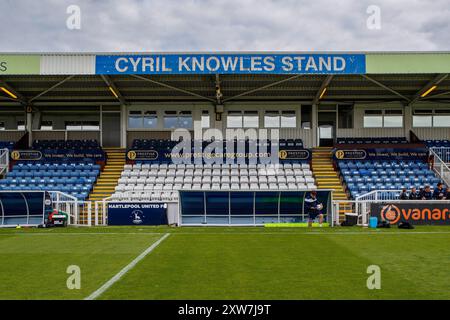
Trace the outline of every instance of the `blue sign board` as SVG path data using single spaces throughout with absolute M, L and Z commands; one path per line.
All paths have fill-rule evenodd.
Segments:
M 122 226 L 135 225 L 137 226 L 142 225 L 167 225 L 168 221 L 166 212 L 167 210 L 167 204 L 163 203 L 134 203 L 124 202 L 116 203 L 112 202 L 108 204 L 108 225 Z
M 106 75 L 111 74 L 366 74 L 366 59 L 364 54 L 147 54 L 143 55 L 96 55 L 96 74 Z
M 413 160 L 427 160 L 428 156 L 428 148 L 380 148 L 376 149 L 370 148 L 368 149 L 338 149 L 334 151 L 334 159 L 339 160 L 388 160 L 392 159 Z

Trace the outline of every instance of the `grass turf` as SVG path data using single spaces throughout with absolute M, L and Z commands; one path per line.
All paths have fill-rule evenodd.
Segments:
M 445 227 L 420 227 L 415 230 L 370 230 L 359 228 L 326 228 L 314 229 L 292 228 L 133 228 L 109 227 L 105 228 L 89 228 L 0 230 L 0 299 L 81 299 L 93 292 L 165 233 L 170 232 L 170 236 L 100 297 L 100 299 L 450 299 L 450 272 L 448 268 L 450 261 L 450 229 Z M 66 286 L 66 267 L 73 264 L 81 266 L 82 290 L 68 290 Z M 381 290 L 368 290 L 366 286 L 368 276 L 366 272 L 368 265 L 378 265 L 381 269 Z

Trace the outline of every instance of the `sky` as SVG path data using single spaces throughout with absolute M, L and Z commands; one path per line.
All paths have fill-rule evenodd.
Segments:
M 0 52 L 105 52 L 124 51 L 128 52 L 159 51 L 169 52 L 192 51 L 450 51 L 450 0 L 341 0 L 337 1 L 311 0 L 88 0 L 0 0 Z

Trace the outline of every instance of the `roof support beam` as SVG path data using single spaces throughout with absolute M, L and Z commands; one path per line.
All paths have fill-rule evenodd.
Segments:
M 33 101 L 50 92 L 61 85 L 76 76 L 74 75 L 73 75 L 66 77 L 66 78 L 47 89 L 37 95 L 29 100 L 29 102 L 33 102 Z
M 126 99 L 123 96 L 114 83 L 110 77 L 106 75 L 101 75 L 101 77 L 106 84 L 113 95 L 119 100 L 122 105 L 126 105 L 127 103 Z
M 389 91 L 405 100 L 409 103 L 411 102 L 411 100 L 405 96 L 387 86 L 370 77 L 366 75 L 360 75 L 364 78 L 368 80 L 386 90 Z
M 223 102 L 225 102 L 233 100 L 237 98 L 251 94 L 268 88 L 287 82 L 298 78 L 302 76 L 303 75 L 296 75 L 285 79 L 277 81 L 267 85 L 257 88 L 247 91 L 229 98 L 223 100 Z
M 317 105 L 318 104 L 320 99 L 324 92 L 324 91 L 328 86 L 332 80 L 334 76 L 335 75 L 328 75 L 324 80 L 321 85 L 312 103 L 313 105 Z
M 216 103 L 216 100 L 214 99 L 209 98 L 196 93 L 169 85 L 152 79 L 137 75 L 131 75 L 131 77 L 145 81 L 151 83 L 164 87 L 180 92 L 193 96 L 194 96 L 203 100 L 206 100 L 211 102 Z
M 0 80 L 0 87 L 2 87 L 4 88 L 13 94 L 18 98 L 16 99 L 12 98 L 14 97 L 6 96 L 6 98 L 10 100 L 19 102 L 23 105 L 25 105 L 25 106 L 29 104 L 29 102 L 27 98 L 10 85 L 2 80 Z
M 450 91 L 446 91 L 448 92 L 443 92 L 438 94 L 427 96 L 423 98 L 419 99 L 422 100 L 427 100 L 443 96 L 450 95 Z
M 436 76 L 416 93 L 413 98 L 411 102 L 411 104 L 416 102 L 427 97 L 423 97 L 422 99 L 422 95 L 432 88 L 434 86 L 436 86 L 443 81 L 450 75 L 448 74 L 440 74 Z

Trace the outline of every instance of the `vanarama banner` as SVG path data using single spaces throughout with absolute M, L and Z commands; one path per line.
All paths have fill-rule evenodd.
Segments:
M 408 222 L 415 225 L 450 225 L 450 202 L 428 201 L 424 200 L 423 202 L 387 203 L 371 203 L 371 216 L 378 217 L 379 220 L 384 221 L 388 221 L 390 224 L 395 225 L 401 222 Z
M 261 54 L 157 54 L 135 55 L 96 55 L 96 74 L 214 74 L 365 74 L 366 70 L 365 54 Z

